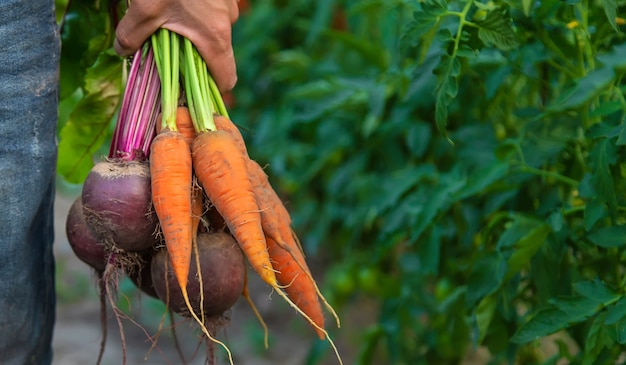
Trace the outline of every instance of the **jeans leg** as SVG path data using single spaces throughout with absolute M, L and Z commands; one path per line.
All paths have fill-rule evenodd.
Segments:
M 56 137 L 60 44 L 52 0 L 0 0 L 0 365 L 22 365 L 26 364 L 47 365 L 51 363 L 52 354 L 51 343 L 55 315 L 54 264 L 52 245 L 54 237 L 53 216 L 54 185 L 57 153 Z

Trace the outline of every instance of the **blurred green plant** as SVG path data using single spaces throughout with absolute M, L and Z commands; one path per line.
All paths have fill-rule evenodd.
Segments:
M 514 1 L 302 0 L 253 2 L 235 27 L 234 39 L 239 75 L 233 119 L 246 129 L 252 157 L 269 165 L 268 171 L 288 203 L 309 258 L 323 264 L 325 290 L 344 314 L 357 309 L 362 298 L 374 299 L 379 305 L 378 320 L 359 337 L 358 364 L 457 364 L 478 347 L 489 349 L 489 363 L 553 364 L 565 360 L 572 364 L 611 364 L 624 355 L 622 348 L 626 341 L 626 302 L 623 247 L 626 243 L 623 151 L 624 140 L 626 47 L 622 30 L 625 1 Z
M 285 198 L 311 265 L 319 270 L 324 292 L 343 315 L 358 310 L 362 300 L 377 303 L 378 316 L 368 328 L 359 328 L 357 364 L 458 364 L 478 348 L 489 350 L 485 363 L 556 364 L 613 364 L 623 358 L 626 341 L 626 246 L 626 165 L 623 161 L 626 138 L 625 58 L 623 0 L 466 1 L 462 0 L 252 0 L 233 30 L 239 78 L 230 115 L 243 128 L 251 156 L 267 167 L 272 182 Z M 73 39 L 71 26 L 64 33 L 74 64 L 61 67 L 62 77 L 75 70 L 62 84 L 61 145 L 79 134 L 90 148 L 85 156 L 93 156 L 115 108 L 114 55 L 105 51 L 113 30 L 109 24 Z M 61 160 L 77 157 L 81 147 L 60 149 L 60 174 L 79 181 L 87 165 Z M 313 344 L 308 364 L 321 363 L 329 349 L 318 342 Z M 84 110 L 93 111 L 93 125 L 84 122 Z M 86 2 L 83 9 L 94 10 L 95 3 Z
M 121 9 L 119 0 L 89 1 L 56 0 L 57 17 L 61 33 L 62 45 L 60 68 L 59 109 L 59 147 L 58 172 L 67 182 L 75 184 L 82 183 L 96 160 L 106 156 L 114 124 L 112 121 L 121 97 L 123 82 L 123 60 L 112 50 L 116 22 L 120 15 Z

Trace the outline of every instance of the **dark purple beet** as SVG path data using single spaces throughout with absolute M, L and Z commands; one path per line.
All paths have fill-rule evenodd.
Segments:
M 104 271 L 106 264 L 106 254 L 104 245 L 98 242 L 96 235 L 87 224 L 84 218 L 81 197 L 79 196 L 74 201 L 68 213 L 66 223 L 66 234 L 71 247 L 78 258 L 98 271 Z
M 153 286 L 152 280 L 151 271 L 152 254 L 157 251 L 150 249 L 141 255 L 142 261 L 140 265 L 129 272 L 128 271 L 128 276 L 131 280 L 141 291 L 150 296 L 158 299 L 158 296 Z
M 241 295 L 245 279 L 246 271 L 243 253 L 238 244 L 232 236 L 223 232 L 209 233 L 205 232 L 199 234 L 197 239 L 202 277 L 202 287 L 204 295 L 203 307 L 205 316 L 210 317 L 217 317 L 233 306 Z M 159 298 L 168 305 L 171 310 L 184 316 L 190 316 L 177 281 L 174 276 L 169 256 L 166 250 L 162 249 L 153 256 L 151 268 L 153 286 Z M 192 255 L 187 287 L 190 302 L 195 313 L 200 317 L 200 283 L 197 277 L 197 271 L 195 254 Z M 169 297 L 169 302 L 165 300 Z
M 204 216 L 208 223 L 210 231 L 224 231 L 229 232 L 224 219 L 213 205 L 211 204 L 210 208 L 206 212 Z
M 152 208 L 151 195 L 151 187 L 149 167 L 147 163 L 130 161 L 122 162 L 100 162 L 94 166 L 84 182 L 82 196 L 84 214 L 87 222 L 106 244 L 125 251 L 140 251 L 150 248 L 157 242 L 155 234 L 158 219 Z

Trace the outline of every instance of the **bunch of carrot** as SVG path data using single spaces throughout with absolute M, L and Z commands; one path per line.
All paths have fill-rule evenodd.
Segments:
M 170 257 L 174 273 L 189 307 L 187 284 L 192 252 L 205 201 L 216 209 L 223 219 L 228 230 L 236 240 L 253 270 L 311 324 L 321 339 L 328 339 L 337 354 L 336 348 L 325 329 L 322 302 L 339 323 L 337 316 L 320 292 L 306 262 L 287 209 L 272 187 L 263 168 L 249 157 L 242 135 L 230 119 L 218 90 L 202 58 L 189 40 L 165 29 L 161 29 L 151 38 L 161 82 L 161 99 L 162 111 L 159 132 L 152 142 L 150 153 L 150 169 L 152 185 L 152 198 L 167 251 Z M 197 316 L 190 307 L 190 312 L 208 337 L 214 340 L 204 326 L 204 319 Z M 201 187 L 200 195 L 194 194 L 194 178 Z M 247 296 L 247 287 L 242 295 Z

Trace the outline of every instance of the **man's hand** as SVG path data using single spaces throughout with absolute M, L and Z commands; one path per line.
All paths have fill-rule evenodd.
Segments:
M 132 54 L 160 27 L 170 30 L 188 38 L 197 48 L 207 65 L 221 92 L 227 92 L 235 86 L 237 80 L 235 60 L 232 45 L 232 25 L 237 19 L 239 15 L 237 0 L 132 0 L 129 9 L 118 25 L 116 32 L 115 49 L 121 56 L 128 56 Z

